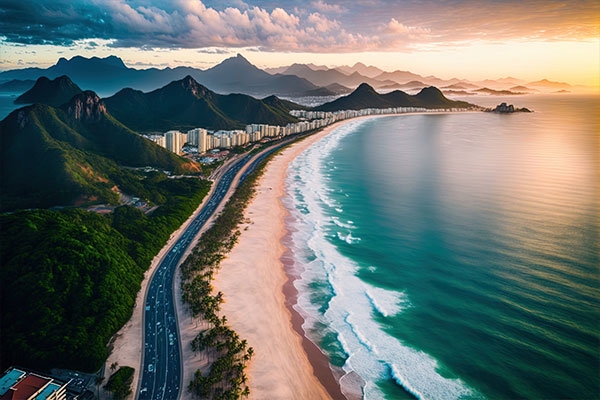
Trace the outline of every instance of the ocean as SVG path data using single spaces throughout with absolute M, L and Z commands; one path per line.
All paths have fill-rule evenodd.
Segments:
M 290 213 L 286 223 L 290 234 L 286 242 L 294 258 L 293 270 L 302 277 L 294 282 L 300 293 L 296 308 L 306 319 L 304 326 L 310 339 L 322 348 L 334 366 L 358 373 L 365 380 L 365 399 L 426 398 L 554 399 L 563 398 L 589 399 L 600 398 L 600 251 L 599 238 L 600 96 L 538 95 L 508 98 L 517 106 L 533 109 L 534 113 L 497 114 L 489 113 L 463 113 L 391 116 L 350 121 L 300 155 L 289 167 L 284 204 Z M 507 99 L 477 97 L 465 100 L 491 106 Z
M 0 121 L 7 117 L 11 112 L 18 108 L 23 107 L 23 105 L 14 104 L 14 100 L 21 94 L 19 93 L 12 93 L 0 92 Z

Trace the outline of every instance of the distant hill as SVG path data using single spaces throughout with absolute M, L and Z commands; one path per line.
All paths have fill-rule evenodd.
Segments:
M 0 84 L 0 92 L 22 93 L 28 90 L 33 87 L 36 81 L 34 80 L 24 80 L 14 79 Z
M 402 71 L 399 70 L 391 72 L 383 72 L 374 78 L 381 81 L 386 80 L 390 80 L 400 84 L 403 84 L 412 81 L 420 81 L 422 82 L 426 80 L 423 76 L 407 71 Z
M 41 77 L 38 79 L 33 87 L 18 97 L 15 101 L 16 104 L 25 104 L 42 103 L 57 107 L 72 99 L 76 95 L 82 93 L 81 88 L 72 82 L 70 78 L 64 75 L 52 80 L 51 80 L 46 77 Z
M 371 78 L 363 75 L 357 71 L 352 71 L 348 74 L 337 69 L 317 70 L 312 69 L 309 65 L 303 64 L 293 64 L 285 70 L 284 74 L 298 76 L 309 81 L 317 86 L 326 87 L 333 85 L 339 85 L 350 88 L 356 88 L 362 83 L 366 83 L 373 87 L 380 88 L 398 83 L 391 80 Z
M 79 94 L 59 108 L 37 103 L 14 111 L 0 123 L 0 196 L 2 209 L 71 205 L 79 202 L 114 201 L 116 194 L 111 190 L 115 185 L 114 178 L 122 165 L 135 167 L 148 166 L 179 172 L 199 171 L 198 166 L 162 148 L 129 129 L 108 113 L 104 104 L 94 92 L 87 91 Z
M 347 81 L 348 75 L 334 69 L 322 70 L 314 70 L 306 64 L 293 64 L 283 72 L 283 74 L 290 75 L 294 75 L 305 79 L 318 86 L 324 87 L 336 83 L 342 85 Z
M 305 92 L 317 89 L 317 85 L 314 84 L 301 77 L 278 74 L 272 75 L 258 68 L 252 64 L 239 53 L 237 56 L 229 58 L 217 65 L 204 71 L 195 71 L 192 75 L 196 80 L 212 90 L 219 93 L 242 93 L 257 96 L 271 95 L 272 94 L 279 95 L 283 94 L 290 95 L 304 95 Z
M 321 87 L 311 91 L 305 92 L 305 96 L 313 96 L 317 97 L 322 96 L 335 96 L 350 93 L 352 90 L 342 85 L 335 83 L 322 87 Z
M 429 109 L 442 108 L 468 108 L 474 105 L 461 101 L 454 101 L 446 98 L 440 90 L 434 87 L 423 88 L 417 95 L 410 95 L 402 91 L 397 90 L 386 94 L 379 94 L 373 88 L 367 84 L 361 84 L 355 91 L 348 95 L 328 103 L 315 107 L 315 110 L 323 111 L 356 110 L 368 108 L 412 107 L 421 107 Z
M 539 90 L 526 87 L 527 86 L 518 85 L 516 86 L 510 87 L 509 90 L 515 92 L 519 92 L 532 93 L 539 92 Z
M 526 85 L 529 86 L 557 89 L 566 89 L 571 88 L 571 85 L 567 83 L 563 82 L 558 82 L 550 81 L 546 79 L 541 80 L 527 83 Z
M 250 63 L 242 56 L 238 54 L 209 69 L 205 70 L 189 67 L 136 69 L 127 67 L 120 58 L 113 56 L 102 58 L 95 57 L 89 58 L 76 56 L 68 60 L 64 58 L 59 59 L 55 65 L 46 69 L 36 68 L 28 68 L 5 71 L 0 73 L 0 81 L 7 80 L 36 80 L 40 77 L 45 76 L 51 79 L 64 75 L 68 76 L 78 85 L 87 89 L 91 89 L 104 96 L 109 96 L 124 88 L 131 88 L 144 91 L 150 91 L 161 87 L 175 80 L 182 79 L 188 75 L 212 90 L 221 93 L 242 93 L 263 96 L 274 94 L 297 95 L 303 95 L 307 91 L 317 89 L 317 86 L 298 76 L 271 75 L 259 69 Z
M 356 72 L 366 77 L 370 78 L 374 78 L 384 72 L 384 71 L 376 67 L 372 66 L 368 66 L 362 63 L 358 62 L 351 67 L 347 66 L 340 66 L 336 68 L 338 70 L 348 75 L 350 75 L 355 72 Z
M 408 89 L 413 89 L 411 90 L 418 89 L 422 89 L 431 85 L 429 85 L 423 82 L 419 81 L 409 81 L 411 82 L 406 82 L 408 83 L 394 85 L 393 87 L 389 87 L 389 88 Z
M 289 110 L 276 107 L 268 103 L 243 94 L 220 95 L 212 91 L 195 81 L 190 75 L 181 80 L 172 82 L 162 88 L 146 93 L 131 89 L 125 89 L 110 97 L 105 100 L 108 111 L 127 126 L 139 131 L 163 131 L 173 129 L 190 129 L 196 127 L 203 127 L 211 129 L 226 129 L 241 128 L 250 123 L 263 123 L 281 125 L 296 121 L 288 112 Z
M 520 92 L 515 92 L 508 90 L 496 90 L 485 87 L 475 90 L 472 91 L 476 93 L 481 93 L 491 95 L 521 95 L 525 93 Z

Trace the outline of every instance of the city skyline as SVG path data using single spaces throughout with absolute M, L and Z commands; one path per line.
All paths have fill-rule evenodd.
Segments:
M 0 71 L 31 66 L 47 67 L 54 64 L 59 57 L 117 55 L 134 68 L 189 66 L 206 69 L 240 52 L 251 62 L 261 68 L 277 67 L 297 63 L 312 63 L 330 66 L 349 65 L 359 62 L 386 70 L 408 70 L 424 75 L 434 75 L 444 79 L 495 79 L 511 76 L 526 80 L 548 79 L 578 85 L 599 86 L 600 50 L 599 28 L 600 6 L 591 0 L 566 3 L 551 1 L 512 2 L 470 1 L 423 2 L 375 0 L 351 2 L 317 0 L 309 2 L 254 0 L 250 2 L 200 0 L 146 1 L 102 0 L 74 1 L 5 1 L 0 8 L 3 17 L 0 23 Z

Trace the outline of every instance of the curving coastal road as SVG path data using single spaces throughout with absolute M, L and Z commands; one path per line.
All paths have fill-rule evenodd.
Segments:
M 137 400 L 155 399 L 172 400 L 180 398 L 182 383 L 182 372 L 181 351 L 177 318 L 175 313 L 174 282 L 175 270 L 187 248 L 195 237 L 223 200 L 233 184 L 235 177 L 239 174 L 239 184 L 270 154 L 297 138 L 292 138 L 264 150 L 257 155 L 248 154 L 230 165 L 218 180 L 208 200 L 196 217 L 165 256 L 152 275 L 145 297 L 142 364 L 140 368 L 140 377 L 137 396 Z

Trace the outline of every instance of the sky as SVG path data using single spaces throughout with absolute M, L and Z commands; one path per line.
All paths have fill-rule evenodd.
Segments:
M 277 1 L 263 0 L 0 0 L 0 70 L 38 66 L 44 68 L 55 64 L 59 57 L 118 55 L 129 66 L 135 68 L 189 66 L 205 69 L 239 53 L 260 68 L 277 67 L 299 62 L 330 66 L 349 65 L 359 62 L 389 71 L 400 70 L 447 79 L 454 78 L 475 80 L 494 79 L 512 76 L 528 81 L 547 79 L 579 85 L 600 87 L 600 2 L 584 0 L 555 1 L 499 0 L 342 0 Z

